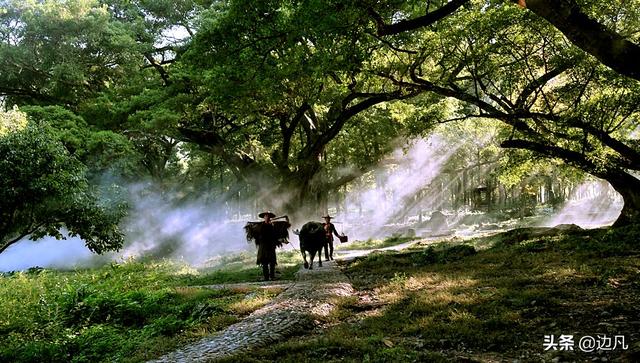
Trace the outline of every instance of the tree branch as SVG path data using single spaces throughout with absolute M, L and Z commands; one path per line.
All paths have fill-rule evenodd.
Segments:
M 182 137 L 182 141 L 192 142 L 198 145 L 204 150 L 211 152 L 218 156 L 229 166 L 231 170 L 238 179 L 244 180 L 246 171 L 256 164 L 254 160 L 248 155 L 239 151 L 230 151 L 225 148 L 226 142 L 220 135 L 212 131 L 182 127 L 178 127 L 178 131 Z
M 636 170 L 640 170 L 640 152 L 627 145 L 623 142 L 614 138 L 608 133 L 595 127 L 594 126 L 575 117 L 563 118 L 559 116 L 539 113 L 527 113 L 522 115 L 522 117 L 536 117 L 543 118 L 558 124 L 564 124 L 570 127 L 581 129 L 593 136 L 605 145 L 618 153 L 628 161 L 627 166 Z
M 568 164 L 589 172 L 596 176 L 605 175 L 602 173 L 598 173 L 596 165 L 590 161 L 581 153 L 550 144 L 544 144 L 539 142 L 519 139 L 504 140 L 500 146 L 504 148 L 513 148 L 529 150 L 548 157 L 561 159 Z
M 25 237 L 33 233 L 46 224 L 47 223 L 41 223 L 37 225 L 33 226 L 33 220 L 26 229 L 21 232 L 20 232 L 18 236 L 4 243 L 0 246 L 0 253 L 4 252 L 8 247 L 16 243 Z
M 531 94 L 551 80 L 558 76 L 568 69 L 570 68 L 568 64 L 552 70 L 533 80 L 526 85 L 518 97 L 514 106 L 518 109 L 523 109 L 525 103 Z
M 147 60 L 150 64 L 159 74 L 163 81 L 165 85 L 168 85 L 170 81 L 169 82 L 169 77 L 165 69 L 158 63 L 155 60 L 149 53 L 144 54 L 144 55 Z
M 376 165 L 374 164 L 367 167 L 357 169 L 333 181 L 328 183 L 329 184 L 325 187 L 329 190 L 334 190 L 345 184 L 346 184 L 360 177 L 370 171 L 374 169 Z
M 391 24 L 385 23 L 383 18 L 371 8 L 368 9 L 369 14 L 373 19 L 377 26 L 377 31 L 380 36 L 392 35 L 417 29 L 428 26 L 448 16 L 453 13 L 459 8 L 471 0 L 452 0 L 445 5 L 423 16 L 412 19 L 404 20 Z
M 640 63 L 636 60 L 640 59 L 640 46 L 626 39 L 621 35 L 607 28 L 583 12 L 576 0 L 528 0 L 524 1 L 510 0 L 514 2 L 518 2 L 525 7 L 546 20 L 559 30 L 574 44 L 586 52 L 594 56 L 603 63 L 619 73 L 640 81 Z

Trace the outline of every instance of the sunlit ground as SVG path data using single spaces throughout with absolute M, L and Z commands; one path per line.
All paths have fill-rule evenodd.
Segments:
M 550 361 L 555 358 L 561 361 L 613 360 L 636 361 L 640 350 L 638 322 L 640 318 L 640 263 L 636 232 L 632 232 L 629 238 L 600 231 L 579 231 L 551 236 L 538 237 L 522 234 L 504 238 L 500 235 L 465 242 L 452 240 L 438 245 L 415 246 L 411 251 L 378 253 L 343 266 L 358 292 L 357 297 L 343 299 L 340 309 L 324 322 L 326 330 L 302 339 L 293 339 L 228 360 L 236 362 L 276 359 L 283 362 L 316 361 L 464 361 L 497 362 L 518 360 L 524 362 Z M 572 334 L 576 337 L 599 334 L 624 335 L 630 349 L 596 353 L 549 351 L 543 350 L 543 337 L 550 335 Z M 471 247 L 476 245 L 486 246 L 476 252 Z

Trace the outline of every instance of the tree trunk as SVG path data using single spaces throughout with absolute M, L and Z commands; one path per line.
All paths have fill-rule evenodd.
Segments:
M 308 219 L 310 218 L 319 220 L 321 216 L 327 213 L 327 201 L 330 192 L 318 177 L 317 172 L 307 172 L 298 170 L 282 182 L 277 190 L 277 197 L 273 201 L 274 208 L 278 208 L 278 213 L 287 214 L 293 219 Z
M 640 222 L 640 180 L 628 173 L 621 171 L 609 173 L 604 179 L 608 181 L 615 190 L 623 197 L 624 205 L 620 215 L 613 225 L 617 227 Z

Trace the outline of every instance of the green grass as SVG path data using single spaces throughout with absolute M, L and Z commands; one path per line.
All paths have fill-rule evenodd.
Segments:
M 255 253 L 243 252 L 238 254 L 228 255 L 208 262 L 207 267 L 200 269 L 200 274 L 188 277 L 188 285 L 207 285 L 227 283 L 256 282 L 262 280 L 262 270 L 260 266 L 256 265 L 256 258 Z M 300 268 L 302 261 L 299 251 L 295 250 L 278 250 L 277 255 L 278 265 L 276 269 L 279 274 L 276 276 L 281 280 L 295 280 L 295 274 Z
M 414 240 L 420 239 L 416 237 L 401 237 L 395 236 L 380 240 L 375 240 L 371 239 L 364 241 L 356 241 L 342 244 L 338 241 L 334 241 L 334 246 L 336 250 L 363 250 L 381 248 L 393 246 L 397 245 Z
M 243 262 L 227 267 L 223 264 L 198 271 L 188 266 L 169 262 L 130 262 L 108 265 L 100 268 L 71 271 L 37 270 L 0 275 L 0 362 L 139 362 L 159 356 L 178 347 L 229 326 L 263 305 L 279 293 L 278 289 L 258 290 L 247 296 L 247 290 L 213 290 L 196 287 L 200 285 L 256 281 L 261 280 L 261 271 L 255 264 L 255 256 L 243 255 L 228 258 Z M 298 267 L 294 252 L 284 252 L 279 255 L 281 279 L 292 279 Z
M 421 361 L 520 361 L 527 362 L 550 361 L 559 355 L 561 361 L 590 361 L 596 357 L 616 361 L 640 361 L 640 279 L 640 228 L 631 226 L 621 230 L 568 231 L 549 231 L 523 230 L 467 241 L 450 239 L 441 243 L 405 251 L 376 253 L 342 266 L 361 296 L 368 296 L 373 303 L 353 297 L 344 298 L 328 322 L 326 330 L 301 338 L 297 338 L 230 358 L 229 362 L 255 362 L 273 360 L 284 362 L 338 361 L 353 362 Z M 573 334 L 578 341 L 580 336 L 601 334 L 625 336 L 630 349 L 601 353 L 543 351 L 543 337 L 550 334 Z

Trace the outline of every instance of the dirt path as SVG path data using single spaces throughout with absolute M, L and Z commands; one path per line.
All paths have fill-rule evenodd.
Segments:
M 330 314 L 335 307 L 332 303 L 336 297 L 349 296 L 353 293 L 353 289 L 347 277 L 340 271 L 335 262 L 323 262 L 322 268 L 316 266 L 313 270 L 306 270 L 302 268 L 297 274 L 297 280 L 266 306 L 252 313 L 248 317 L 217 334 L 203 339 L 150 362 L 205 362 L 228 356 L 257 347 L 265 346 L 273 342 L 280 341 L 314 327 L 318 318 Z

